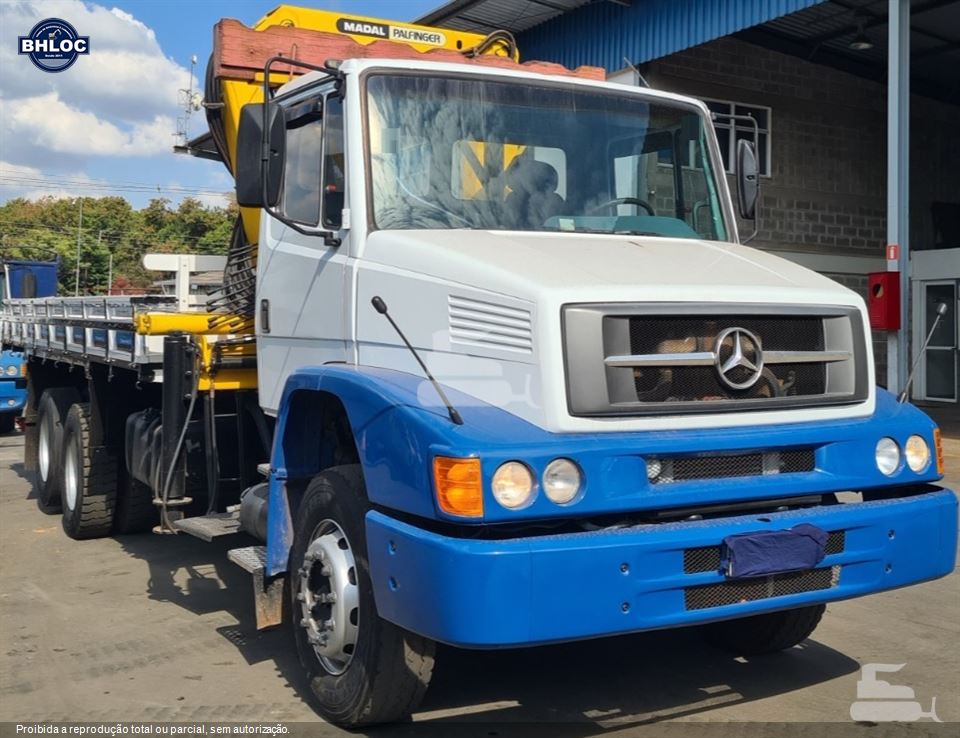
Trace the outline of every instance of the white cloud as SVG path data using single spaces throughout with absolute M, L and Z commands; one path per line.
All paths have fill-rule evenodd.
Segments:
M 46 179 L 42 171 L 34 167 L 13 164 L 5 161 L 0 161 L 0 200 L 12 199 L 20 197 L 30 200 L 38 200 L 48 196 L 57 199 L 68 199 L 80 196 L 89 197 L 99 197 L 105 194 L 102 188 L 106 183 L 91 178 L 83 172 L 75 172 L 63 178 L 63 184 L 57 184 Z M 69 183 L 69 188 L 63 185 Z
M 148 197 L 163 196 L 176 202 L 195 188 L 204 204 L 221 207 L 228 200 L 215 192 L 232 190 L 232 180 L 213 164 L 173 155 L 179 90 L 189 83 L 188 69 L 164 53 L 154 31 L 128 11 L 79 0 L 0 0 L 0 202 L 13 197 L 67 197 L 123 194 L 141 206 Z M 90 36 L 90 54 L 81 56 L 69 70 L 58 74 L 44 73 L 17 52 L 17 36 L 26 34 L 40 19 L 57 16 L 71 23 L 81 35 Z M 108 180 L 122 179 L 150 183 L 148 188 L 113 185 Z M 172 182 L 182 176 L 192 184 L 185 189 Z M 100 180 L 84 174 L 95 166 Z
M 18 3 L 0 3 L 0 68 L 6 70 L 0 83 L 0 96 L 10 100 L 55 91 L 65 103 L 127 121 L 148 120 L 157 115 L 168 114 L 176 108 L 179 89 L 188 86 L 189 70 L 164 54 L 153 31 L 126 11 L 97 5 L 88 5 L 77 0 L 26 0 Z M 17 36 L 27 33 L 36 22 L 46 17 L 60 17 L 71 23 L 81 35 L 90 36 L 90 54 L 81 57 L 66 73 L 50 74 L 37 69 L 24 57 L 17 54 Z
M 55 91 L 43 95 L 4 102 L 0 118 L 0 135 L 7 140 L 40 148 L 59 154 L 103 156 L 146 156 L 169 152 L 173 142 L 174 119 L 158 115 L 149 121 L 139 122 L 123 128 L 90 112 L 77 109 L 60 100 Z

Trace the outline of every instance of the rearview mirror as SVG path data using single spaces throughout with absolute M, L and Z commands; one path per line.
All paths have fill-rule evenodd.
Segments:
M 279 202 L 285 155 L 285 124 L 283 112 L 275 103 L 249 103 L 241 109 L 237 141 L 235 175 L 237 204 L 246 207 L 274 207 Z M 264 160 L 264 109 L 266 105 L 267 145 L 267 156 Z
M 749 220 L 756 220 L 756 207 L 759 191 L 759 170 L 757 157 L 753 144 L 745 139 L 737 141 L 737 179 L 739 212 L 742 219 Z

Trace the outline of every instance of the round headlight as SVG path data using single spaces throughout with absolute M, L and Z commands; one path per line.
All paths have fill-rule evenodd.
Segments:
M 929 464 L 931 456 L 929 447 L 925 440 L 919 435 L 913 435 L 908 438 L 905 447 L 905 455 L 907 463 L 911 470 L 917 473 L 923 472 Z
M 529 469 L 525 464 L 515 461 L 511 461 L 503 464 L 497 469 L 493 477 L 491 485 L 494 497 L 501 506 L 510 509 L 517 509 L 523 507 L 532 500 L 535 484 L 533 476 Z
M 879 470 L 884 474 L 889 476 L 895 473 L 900 467 L 900 451 L 898 445 L 892 438 L 884 437 L 877 442 L 875 454 L 876 463 Z
M 13 376 L 18 373 L 18 369 L 15 365 L 11 365 L 6 368 L 5 373 L 9 376 Z
M 542 482 L 544 491 L 547 497 L 553 502 L 560 505 L 568 504 L 575 500 L 580 490 L 582 483 L 582 477 L 579 467 L 573 461 L 563 458 L 559 458 L 550 462 L 545 469 Z

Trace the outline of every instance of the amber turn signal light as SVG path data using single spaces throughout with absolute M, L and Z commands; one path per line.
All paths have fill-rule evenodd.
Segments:
M 434 460 L 434 482 L 438 504 L 442 511 L 455 516 L 480 518 L 483 514 L 482 476 L 480 459 L 476 458 L 456 458 L 437 456 Z
M 943 449 L 942 445 L 941 432 L 939 427 L 935 427 L 933 432 L 934 438 L 936 465 L 938 474 L 943 475 L 945 466 Z

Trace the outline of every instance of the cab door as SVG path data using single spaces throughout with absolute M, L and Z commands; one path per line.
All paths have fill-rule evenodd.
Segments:
M 276 413 L 286 378 L 301 367 L 347 360 L 347 336 L 344 301 L 349 232 L 341 229 L 346 173 L 342 98 L 328 86 L 285 102 L 286 150 L 281 199 L 278 207 L 283 216 L 301 226 L 301 231 L 263 213 L 258 253 L 257 306 L 258 375 L 261 405 L 267 412 Z M 311 230 L 335 232 L 340 243 Z

